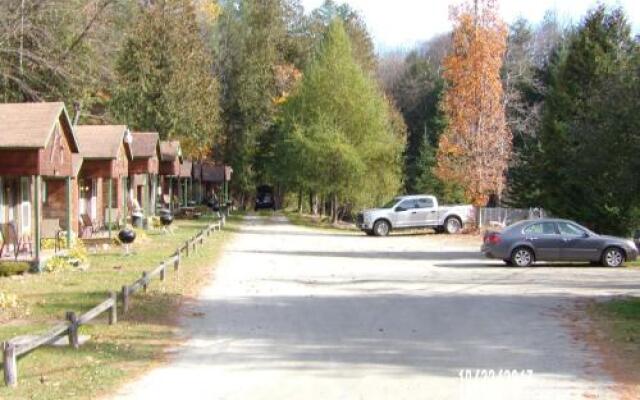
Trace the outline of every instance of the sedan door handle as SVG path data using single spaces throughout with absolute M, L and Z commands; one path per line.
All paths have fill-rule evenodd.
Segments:
M 418 212 L 414 211 L 410 214 L 418 214 L 416 213 Z

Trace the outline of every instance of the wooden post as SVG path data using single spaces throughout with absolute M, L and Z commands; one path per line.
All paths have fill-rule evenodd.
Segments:
M 185 246 L 186 256 L 189 257 L 189 243 L 188 239 L 185 243 Z
M 174 263 L 174 270 L 177 271 L 179 270 L 180 258 L 180 251 L 179 248 L 176 252 L 176 257 Z
M 108 236 L 110 240 L 112 237 L 112 215 L 113 193 L 113 180 L 110 176 L 108 182 L 108 205 L 107 212 L 108 232 Z
M 147 272 L 143 272 L 142 275 L 143 280 L 144 278 L 143 288 L 143 290 L 146 294 L 148 286 L 147 277 Z
M 78 330 L 78 326 L 76 313 L 72 311 L 68 311 L 66 314 L 66 318 L 69 322 L 68 333 L 69 345 L 75 349 L 79 349 Z
M 195 235 L 192 239 L 192 245 L 194 254 L 196 253 L 197 247 L 196 248 L 197 242 Z
M 129 196 L 128 185 L 128 177 L 126 176 L 122 176 L 124 177 L 121 177 L 122 182 L 123 198 L 123 227 L 126 227 L 127 223 L 128 209 L 128 200 Z
M 162 265 L 162 269 L 160 271 L 160 280 L 163 281 L 165 280 L 166 266 L 164 262 L 162 262 L 161 265 Z
M 127 313 L 129 309 L 129 289 L 126 285 L 122 287 L 122 293 L 123 309 L 123 313 Z
M 35 188 L 34 193 L 34 200 L 33 204 L 34 216 L 33 227 L 34 225 L 34 237 L 33 243 L 35 259 L 39 268 L 40 268 L 41 249 L 41 232 L 42 216 L 41 211 L 42 203 L 41 205 L 42 195 L 42 177 L 38 175 L 34 177 L 34 184 Z
M 172 213 L 173 211 L 173 179 L 170 175 L 169 178 L 169 186 L 168 190 L 169 198 L 169 209 Z
M 66 230 L 67 248 L 71 249 L 72 229 L 72 178 L 67 176 L 66 181 L 66 204 L 67 208 L 66 218 L 67 230 Z
M 2 346 L 3 354 L 3 358 L 4 380 L 6 385 L 10 387 L 15 387 L 17 384 L 17 375 L 18 375 L 16 359 L 16 351 L 15 346 L 9 342 L 3 342 Z
M 117 323 L 117 295 L 115 291 L 111 291 L 113 292 L 110 292 L 110 297 L 113 301 L 113 304 L 110 310 L 109 317 L 109 325 L 113 325 Z

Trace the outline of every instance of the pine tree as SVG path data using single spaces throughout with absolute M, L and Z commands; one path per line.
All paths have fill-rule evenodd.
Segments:
M 285 105 L 283 118 L 284 134 L 280 142 L 282 158 L 293 161 L 284 167 L 298 175 L 297 180 L 301 187 L 331 197 L 336 208 L 338 202 L 354 206 L 371 205 L 395 194 L 401 183 L 401 156 L 404 138 L 398 134 L 398 128 L 394 124 L 389 105 L 375 83 L 362 69 L 353 57 L 349 40 L 341 20 L 335 20 L 329 27 L 316 57 L 305 73 L 299 89 Z M 292 174 L 283 171 L 284 176 Z
M 118 56 L 116 71 L 117 75 L 117 85 L 109 108 L 115 119 L 126 122 L 131 128 L 138 130 L 156 130 L 165 138 L 181 139 L 185 155 L 200 159 L 209 154 L 219 130 L 219 85 L 213 74 L 213 61 L 211 52 L 205 45 L 194 4 L 188 0 L 168 0 L 144 7 Z
M 539 191 L 540 204 L 556 215 L 577 220 L 597 230 L 614 233 L 625 233 L 638 223 L 638 209 L 640 198 L 637 175 L 638 129 L 640 122 L 637 111 L 638 75 L 638 47 L 631 37 L 630 28 L 621 9 L 608 10 L 602 5 L 590 12 L 575 34 L 571 37 L 567 48 L 549 69 L 549 90 L 546 97 L 540 137 L 540 152 L 532 166 L 539 179 L 538 186 L 532 189 Z

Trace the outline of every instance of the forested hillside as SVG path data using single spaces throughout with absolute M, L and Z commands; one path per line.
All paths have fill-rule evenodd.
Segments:
M 574 218 L 594 228 L 612 232 L 630 231 L 639 223 L 638 157 L 640 54 L 623 10 L 597 6 L 575 24 L 564 23 L 550 11 L 541 23 L 521 19 L 509 25 L 499 17 L 497 0 L 462 1 L 451 13 L 452 32 L 429 39 L 414 49 L 377 53 L 363 17 L 350 6 L 328 0 L 316 10 L 304 10 L 299 0 L 27 0 L 0 2 L 0 93 L 3 102 L 63 100 L 73 114 L 73 103 L 80 105 L 82 123 L 125 123 L 135 130 L 158 130 L 163 138 L 180 138 L 187 156 L 197 159 L 210 158 L 233 167 L 232 195 L 239 206 L 249 204 L 259 184 L 272 185 L 286 205 L 316 213 L 329 212 L 335 219 L 399 193 L 433 193 L 448 201 L 544 208 L 559 216 Z

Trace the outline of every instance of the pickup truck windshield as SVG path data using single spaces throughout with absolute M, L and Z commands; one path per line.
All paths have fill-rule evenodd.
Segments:
M 398 198 L 396 198 L 387 203 L 383 206 L 381 208 L 385 209 L 389 209 L 396 205 L 400 199 Z

